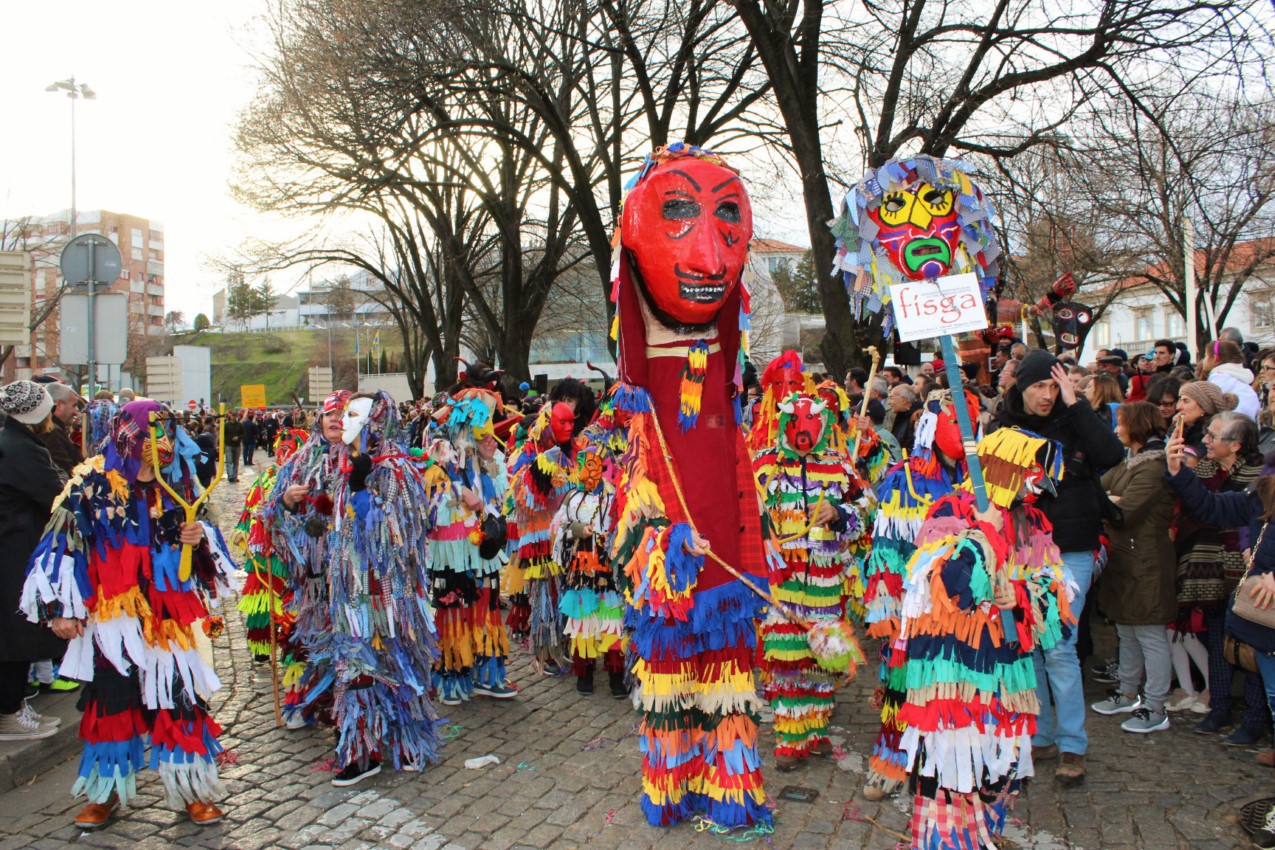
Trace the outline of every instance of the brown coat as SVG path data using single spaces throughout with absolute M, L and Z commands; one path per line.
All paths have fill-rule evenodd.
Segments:
M 1098 582 L 1098 604 L 1103 613 L 1118 625 L 1168 625 L 1178 616 L 1176 588 L 1176 554 L 1169 532 L 1175 499 L 1164 477 L 1166 468 L 1163 444 L 1157 441 L 1109 471 L 1101 479 L 1102 485 L 1118 502 L 1123 518 L 1118 522 L 1107 521 L 1106 529 L 1110 542 L 1109 563 Z

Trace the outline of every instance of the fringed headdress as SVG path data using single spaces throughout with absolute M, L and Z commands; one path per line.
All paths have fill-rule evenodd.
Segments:
M 1061 481 L 1064 471 L 1062 452 L 1057 444 L 1032 432 L 1014 428 L 1002 428 L 982 439 L 978 444 L 977 449 L 984 476 L 988 497 L 995 504 L 1007 508 L 1024 495 L 1024 486 L 1029 480 L 1034 469 L 1040 469 L 1050 482 Z

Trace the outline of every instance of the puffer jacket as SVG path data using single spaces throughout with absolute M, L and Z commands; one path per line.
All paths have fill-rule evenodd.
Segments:
M 1260 411 L 1260 402 L 1252 386 L 1254 377 L 1251 371 L 1239 364 L 1225 363 L 1213 367 L 1209 373 L 1207 380 L 1224 393 L 1233 393 L 1239 401 L 1235 410 L 1248 416 L 1256 421 Z

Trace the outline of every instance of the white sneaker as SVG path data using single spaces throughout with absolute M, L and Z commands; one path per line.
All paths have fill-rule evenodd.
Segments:
M 52 717 L 39 714 L 30 706 L 29 702 L 24 702 L 23 707 L 19 713 L 31 721 L 42 727 L 57 729 L 61 723 L 61 717 Z
M 14 741 L 44 739 L 57 733 L 57 727 L 42 725 L 23 712 L 12 714 L 0 715 L 0 741 Z
M 1198 694 L 1190 693 L 1180 688 L 1173 692 L 1166 701 L 1165 708 L 1168 712 L 1177 712 L 1189 710 L 1197 700 Z
M 1190 710 L 1194 713 L 1206 716 L 1209 712 L 1210 693 L 1207 689 L 1199 693 L 1194 703 L 1190 706 Z
M 301 730 L 307 728 L 308 724 L 300 711 L 296 711 L 287 717 L 284 724 L 285 729 L 293 731 Z

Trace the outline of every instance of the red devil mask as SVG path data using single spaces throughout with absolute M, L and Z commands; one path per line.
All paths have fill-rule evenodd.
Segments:
M 555 442 L 559 444 L 564 444 L 570 441 L 573 435 L 575 416 L 574 409 L 568 404 L 564 402 L 557 402 L 551 410 L 550 425 Z
M 663 321 L 686 325 L 704 325 L 714 320 L 726 299 L 739 283 L 752 233 L 752 214 L 749 198 L 739 177 L 731 170 L 688 155 L 659 164 L 625 197 L 620 235 L 655 312 Z
M 949 458 L 956 459 L 965 455 L 956 407 L 949 403 L 941 406 L 937 414 L 934 438 L 934 446 Z M 967 391 L 965 395 L 970 421 L 972 425 L 978 421 L 979 408 L 978 401 Z
M 959 243 L 960 229 L 956 208 L 956 196 L 952 190 L 939 188 L 918 180 L 905 189 L 887 193 L 877 208 L 868 210 L 868 216 L 880 227 L 877 238 L 892 262 L 905 277 L 914 280 L 930 279 L 948 274 Z
M 824 416 L 825 402 L 806 395 L 795 395 L 779 405 L 780 412 L 785 416 L 782 439 L 786 447 L 798 455 L 804 457 L 816 449 L 822 439 L 826 424 Z
M 818 386 L 817 390 L 818 396 L 824 403 L 827 409 L 833 413 L 834 417 L 839 416 L 841 412 L 841 396 L 834 382 L 830 381 L 825 381 Z

